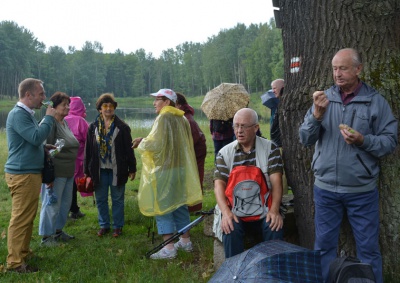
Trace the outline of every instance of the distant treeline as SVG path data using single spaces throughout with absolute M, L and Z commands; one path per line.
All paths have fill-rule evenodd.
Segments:
M 56 91 L 62 91 L 71 96 L 80 96 L 86 99 L 94 98 L 105 92 L 112 92 L 118 97 L 134 97 L 143 96 L 162 88 L 170 88 L 184 93 L 189 96 L 203 94 L 223 82 L 242 83 L 250 93 L 269 90 L 272 80 L 283 76 L 283 50 L 280 30 L 275 28 L 275 24 L 272 18 L 269 23 L 247 26 L 242 23 L 231 29 L 220 31 L 218 35 L 213 35 L 204 43 L 185 42 L 172 49 L 164 50 L 158 59 L 151 54 L 142 49 L 128 55 L 117 49 L 114 53 L 103 53 L 102 43 L 86 41 L 80 51 L 71 46 L 67 51 L 58 46 L 47 47 L 36 39 L 32 32 L 14 22 L 6 21 L 0 22 L 0 96 L 18 97 L 17 86 L 22 79 L 29 77 L 39 78 L 44 81 L 47 94 L 50 95 Z

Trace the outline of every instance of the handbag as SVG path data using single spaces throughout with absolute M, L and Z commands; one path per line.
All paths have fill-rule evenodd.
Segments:
M 44 166 L 42 170 L 42 183 L 47 184 L 48 184 L 52 183 L 55 179 L 55 171 L 53 162 L 49 155 L 48 155 L 45 150 L 44 157 Z
M 93 183 L 91 177 L 83 176 L 85 177 L 78 178 L 77 181 L 77 191 L 85 193 L 90 193 L 94 192 L 94 188 Z

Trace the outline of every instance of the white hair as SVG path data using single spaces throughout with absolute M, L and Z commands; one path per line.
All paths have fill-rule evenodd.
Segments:
M 250 123 L 254 124 L 258 124 L 258 115 L 256 111 L 250 108 L 242 108 L 235 113 L 234 118 L 234 122 L 236 117 L 236 116 L 243 115 L 250 116 L 251 121 Z

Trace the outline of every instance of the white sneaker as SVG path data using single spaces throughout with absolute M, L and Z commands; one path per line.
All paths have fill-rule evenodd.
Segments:
M 193 250 L 192 243 L 190 240 L 188 243 L 184 244 L 181 240 L 181 238 L 179 241 L 174 244 L 175 249 L 178 250 L 180 249 L 185 251 L 188 252 L 192 252 Z
M 172 259 L 176 257 L 177 255 L 177 250 L 174 248 L 173 250 L 169 250 L 165 247 L 158 251 L 158 252 L 151 255 L 150 258 L 153 259 Z

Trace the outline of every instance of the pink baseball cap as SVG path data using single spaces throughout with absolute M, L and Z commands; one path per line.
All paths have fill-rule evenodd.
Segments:
M 167 97 L 169 99 L 175 103 L 176 103 L 177 99 L 177 95 L 176 94 L 173 90 L 169 89 L 160 89 L 157 93 L 153 93 L 149 95 L 157 97 L 163 96 Z

